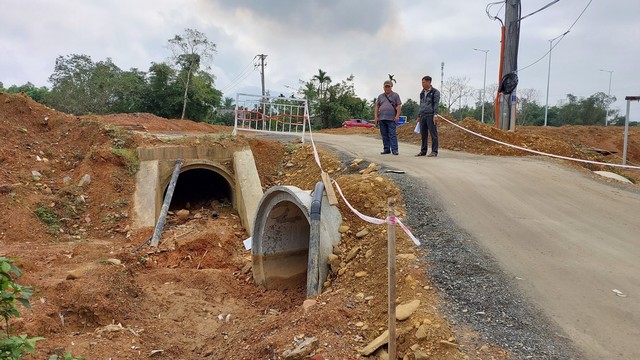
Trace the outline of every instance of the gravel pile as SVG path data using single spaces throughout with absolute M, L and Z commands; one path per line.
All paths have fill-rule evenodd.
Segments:
M 427 251 L 428 274 L 444 296 L 444 312 L 451 319 L 454 326 L 467 326 L 475 330 L 488 341 L 496 344 L 511 352 L 516 359 L 577 359 L 581 357 L 568 338 L 543 314 L 524 298 L 517 288 L 515 281 L 503 273 L 492 256 L 482 250 L 470 235 L 456 225 L 438 202 L 438 198 L 422 185 L 420 181 L 403 174 L 387 173 L 401 189 L 408 215 L 405 222 Z

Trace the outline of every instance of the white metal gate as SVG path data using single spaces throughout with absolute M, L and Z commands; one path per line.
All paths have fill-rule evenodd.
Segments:
M 235 120 L 233 134 L 236 135 L 238 130 L 266 132 L 272 132 L 292 134 L 299 134 L 304 142 L 304 135 L 309 117 L 307 99 L 302 99 L 244 94 L 239 93 L 236 97 Z

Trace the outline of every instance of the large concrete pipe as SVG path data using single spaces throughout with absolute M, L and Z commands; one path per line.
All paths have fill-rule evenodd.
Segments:
M 252 243 L 252 254 L 254 281 L 271 289 L 299 288 L 307 286 L 308 279 L 315 289 L 307 289 L 307 294 L 315 295 L 322 289 L 322 285 L 328 274 L 327 260 L 333 249 L 333 245 L 341 240 L 338 228 L 341 223 L 341 216 L 337 207 L 330 206 L 327 201 L 316 201 L 320 208 L 319 234 L 311 247 L 311 210 L 313 199 L 311 191 L 304 191 L 294 186 L 277 186 L 268 190 L 261 199 L 256 213 Z M 316 191 L 323 192 L 316 187 Z

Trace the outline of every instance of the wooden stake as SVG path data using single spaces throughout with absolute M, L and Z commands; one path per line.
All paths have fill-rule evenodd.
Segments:
M 395 223 L 390 221 L 388 224 L 388 317 L 388 325 L 389 335 L 388 348 L 389 360 L 396 360 L 396 308 L 395 304 L 396 294 L 396 262 L 395 239 Z M 395 219 L 395 214 L 393 208 L 395 204 L 395 198 L 388 198 L 388 219 Z
M 326 172 L 322 171 L 321 174 L 321 178 L 324 185 L 328 200 L 329 204 L 334 206 L 338 204 L 338 201 L 329 176 Z

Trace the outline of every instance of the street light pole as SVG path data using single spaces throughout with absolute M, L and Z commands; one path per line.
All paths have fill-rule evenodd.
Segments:
M 598 71 L 607 72 L 609 73 L 609 84 L 608 93 L 609 101 L 611 94 L 611 83 L 613 70 L 607 70 L 601 69 Z M 606 110 L 605 115 L 605 126 L 609 125 L 608 124 L 608 118 L 609 102 L 607 102 Z
M 485 50 L 474 48 L 473 50 L 477 51 L 484 52 L 485 56 L 484 67 L 484 78 L 483 83 L 482 104 L 482 109 L 481 122 L 484 123 L 485 106 L 486 84 L 486 76 L 487 58 L 487 54 L 489 50 Z
M 551 54 L 553 47 L 553 42 L 558 39 L 566 35 L 569 31 L 568 31 L 561 35 L 560 35 L 553 39 L 549 40 L 549 48 L 550 48 L 549 52 L 548 73 L 547 85 L 546 94 L 546 102 L 545 109 L 544 122 L 544 126 L 547 126 L 548 112 L 548 108 L 549 88 L 550 80 L 551 58 Z

